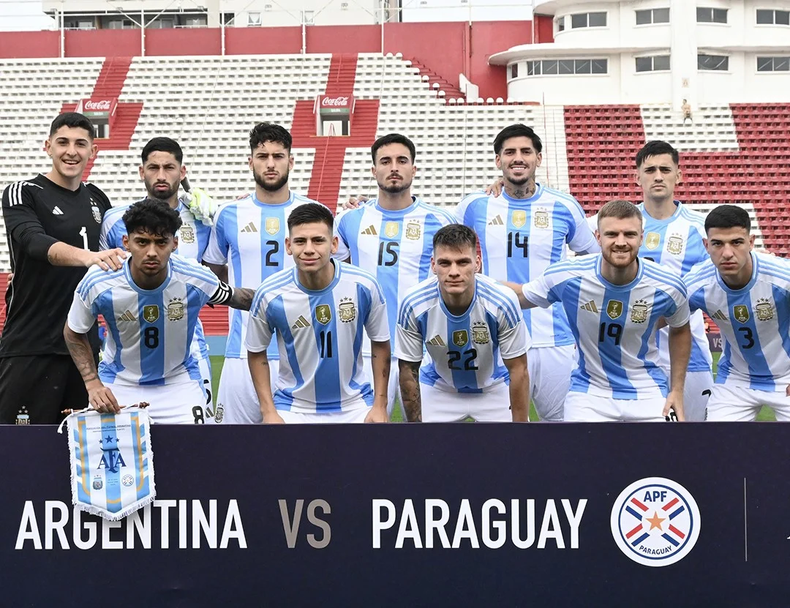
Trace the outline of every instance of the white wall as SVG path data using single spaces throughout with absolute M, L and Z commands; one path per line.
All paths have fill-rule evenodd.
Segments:
M 548 75 L 521 77 L 511 80 L 508 86 L 508 96 L 518 101 L 528 101 L 544 103 L 550 105 L 559 105 L 579 103 L 599 104 L 618 103 L 621 96 L 619 56 L 607 56 L 609 73 L 605 75 L 578 75 L 570 76 Z M 526 64 L 522 61 L 519 66 L 519 74 L 526 74 Z M 579 58 L 571 54 L 566 57 L 550 59 L 571 59 Z

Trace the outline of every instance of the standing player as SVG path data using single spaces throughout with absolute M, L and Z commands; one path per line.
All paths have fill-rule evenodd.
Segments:
M 355 209 L 349 211 L 336 221 L 336 234 L 339 239 L 337 259 L 347 260 L 374 275 L 382 287 L 388 307 L 389 334 L 394 336 L 398 305 L 408 290 L 429 276 L 433 235 L 442 227 L 455 222 L 450 214 L 442 209 L 426 203 L 411 194 L 412 181 L 417 170 L 415 163 L 416 150 L 412 141 L 400 134 L 389 134 L 377 139 L 371 147 L 373 166 L 371 171 L 378 184 L 378 197 Z M 399 390 L 397 366 L 390 375 L 388 412 L 392 411 Z M 368 369 L 370 359 L 366 343 L 364 352 Z
M 72 293 L 90 265 L 97 264 L 104 269 L 118 269 L 126 253 L 116 249 L 97 253 L 102 216 L 112 206 L 104 193 L 92 184 L 82 184 L 82 176 L 88 161 L 96 155 L 93 123 L 80 113 L 64 113 L 52 122 L 45 148 L 53 163 L 49 173 L 9 185 L 3 193 L 2 208 L 11 256 L 13 277 L 7 292 L 7 315 L 0 342 L 0 423 L 56 423 L 62 420 L 61 410 L 83 407 L 87 397 L 81 378 L 70 357 L 61 331 L 68 312 Z M 98 353 L 98 335 L 93 328 L 89 333 L 93 353 Z
M 289 236 L 286 240 L 286 251 L 294 258 L 295 268 L 281 271 L 264 282 L 256 291 L 246 338 L 249 365 L 265 423 L 387 422 L 387 389 L 390 366 L 390 343 L 384 295 L 373 276 L 355 267 L 331 259 L 337 248 L 337 238 L 332 236 L 333 220 L 331 212 L 321 204 L 307 204 L 293 210 L 288 219 Z M 275 332 L 282 356 L 272 398 L 267 349 Z M 364 328 L 371 340 L 373 377 L 373 389 L 362 365 L 361 346 Z
M 578 254 L 599 251 L 595 237 L 586 222 L 584 212 L 579 204 L 573 197 L 543 186 L 535 181 L 535 174 L 542 161 L 542 142 L 531 128 L 521 124 L 514 124 L 503 129 L 494 140 L 496 167 L 502 171 L 504 189 L 498 196 L 476 193 L 463 198 L 456 211 L 457 221 L 475 230 L 480 240 L 483 273 L 498 280 L 526 283 L 538 276 L 551 264 L 566 258 L 566 244 Z M 574 341 L 565 312 L 558 303 L 546 310 L 524 311 L 524 318 L 532 340 L 529 356 L 529 375 L 532 380 L 531 394 L 538 414 L 542 420 L 559 421 L 563 420 L 563 406 L 576 360 Z
M 440 229 L 433 237 L 432 267 L 436 275 L 410 290 L 401 303 L 398 318 L 395 354 L 399 361 L 401 393 L 408 421 L 453 422 L 471 417 L 477 421 L 527 422 L 529 407 L 529 381 L 526 356 L 527 334 L 517 299 L 511 291 L 487 277 L 478 274 L 480 259 L 476 252 L 477 240 L 472 230 L 458 223 Z M 420 369 L 425 348 L 429 359 Z
M 149 141 L 142 150 L 142 163 L 139 169 L 140 177 L 143 181 L 149 199 L 161 201 L 177 211 L 182 222 L 178 235 L 178 246 L 176 253 L 183 257 L 201 262 L 211 234 L 210 217 L 204 221 L 198 218 L 190 207 L 192 196 L 179 197 L 180 184 L 186 178 L 187 168 L 183 163 L 183 153 L 179 144 L 171 138 L 158 137 Z M 195 329 L 195 336 L 193 342 L 193 356 L 198 363 L 206 396 L 206 418 L 213 416 L 212 403 L 211 367 L 209 354 L 201 321 L 198 319 Z M 100 237 L 100 249 L 123 248 L 123 239 L 127 234 L 126 227 L 122 219 L 130 205 L 126 205 L 109 210 L 103 220 Z
M 790 263 L 786 260 L 753 253 L 754 235 L 750 235 L 751 221 L 746 211 L 734 205 L 720 205 L 710 212 L 705 221 L 707 237 L 706 246 L 711 258 L 696 267 L 686 277 L 691 310 L 704 310 L 716 321 L 725 343 L 711 397 L 708 402 L 708 421 L 754 421 L 762 405 L 767 405 L 774 410 L 778 420 L 790 421 L 790 302 Z
M 246 197 L 220 207 L 203 261 L 220 277 L 235 287 L 249 286 L 255 288 L 273 274 L 294 264 L 292 259 L 284 254 L 287 219 L 292 210 L 301 205 L 311 201 L 290 191 L 288 181 L 294 162 L 291 152 L 292 138 L 285 128 L 269 123 L 260 123 L 251 130 L 249 167 L 256 183 L 255 191 Z M 226 346 L 225 359 L 219 385 L 215 419 L 217 423 L 242 424 L 260 423 L 261 410 L 246 360 L 247 352 L 243 346 L 249 313 L 229 309 L 229 333 Z M 279 354 L 273 344 L 268 353 L 272 377 L 276 379 Z
M 81 374 L 91 405 L 101 412 L 119 412 L 119 404 L 129 405 L 142 401 L 149 402 L 152 421 L 167 423 L 204 423 L 204 398 L 200 370 L 190 351 L 200 308 L 206 303 L 225 304 L 249 310 L 253 293 L 244 289 L 231 289 L 208 270 L 191 260 L 170 254 L 178 247 L 178 230 L 182 223 L 177 211 L 154 200 L 145 200 L 131 206 L 122 218 L 129 235 L 123 237 L 124 245 L 131 253 L 130 260 L 117 271 L 105 272 L 97 268 L 91 269 L 77 287 L 63 332 L 72 357 Z M 108 326 L 102 360 L 97 370 L 86 335 L 98 315 L 103 315 Z
M 565 420 L 580 422 L 611 421 L 662 421 L 674 411 L 679 420 L 683 420 L 683 384 L 690 351 L 689 309 L 685 286 L 677 275 L 651 261 L 637 258 L 642 239 L 642 218 L 640 210 L 628 201 L 611 201 L 603 206 L 598 215 L 598 238 L 601 249 L 600 255 L 582 257 L 552 265 L 539 277 L 524 286 L 509 284 L 517 291 L 522 307 L 547 306 L 560 301 L 566 312 L 579 348 L 579 363 L 573 374 L 570 390 L 565 401 Z M 671 391 L 666 376 L 658 364 L 655 331 L 662 316 L 670 327 Z

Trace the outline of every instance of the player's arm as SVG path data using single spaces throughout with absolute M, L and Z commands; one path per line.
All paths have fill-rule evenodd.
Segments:
M 202 263 L 210 269 L 222 282 L 229 283 L 228 267 L 227 263 L 228 259 L 228 253 L 230 249 L 229 243 L 225 236 L 225 222 L 226 210 L 231 208 L 228 206 L 223 206 L 217 214 L 215 224 L 211 227 L 211 231 L 208 244 L 203 254 Z
M 387 406 L 388 400 L 388 385 L 390 373 L 391 361 L 391 350 L 390 343 L 388 340 L 383 342 L 371 341 L 371 362 L 373 378 L 374 399 L 373 406 L 365 419 L 365 423 L 388 422 Z
M 683 405 L 684 384 L 691 351 L 692 338 L 690 324 L 687 322 L 679 327 L 670 327 L 669 332 L 670 372 L 671 377 L 670 382 L 671 389 L 668 395 L 663 414 L 667 417 L 671 407 L 675 411 L 679 421 L 685 420 Z
M 246 288 L 232 288 L 226 283 L 220 280 L 216 291 L 208 301 L 209 304 L 221 304 L 241 310 L 249 311 L 255 294 L 254 290 Z
M 523 309 L 528 309 L 533 308 L 538 306 L 538 305 L 530 301 L 525 297 L 523 289 L 524 285 L 519 283 L 504 281 L 502 281 L 501 284 L 510 289 L 515 293 L 518 298 L 520 307 Z
M 203 263 L 206 266 L 224 283 L 228 283 L 229 278 L 228 275 L 228 268 L 227 264 L 222 265 L 209 263 L 204 260 Z
M 422 422 L 422 417 L 421 396 L 419 379 L 420 361 L 415 362 L 398 359 L 399 371 L 399 381 L 401 392 L 401 397 L 408 422 Z
M 11 185 L 4 191 L 2 205 L 7 234 L 20 245 L 30 257 L 39 261 L 45 261 L 55 266 L 89 267 L 97 263 L 103 270 L 120 268 L 127 253 L 119 249 L 111 249 L 106 251 L 94 252 L 69 245 L 47 234 L 36 213 L 32 196 L 24 186 Z
M 283 424 L 284 422 L 278 413 L 273 402 L 270 378 L 270 368 L 267 354 L 265 349 L 259 352 L 248 351 L 248 364 L 251 374 L 252 379 L 260 404 L 264 424 Z
M 525 354 L 518 357 L 510 359 L 503 359 L 503 362 L 508 371 L 510 379 L 509 390 L 510 401 L 512 417 L 513 422 L 528 422 L 529 406 L 529 376 L 527 362 L 527 355 Z

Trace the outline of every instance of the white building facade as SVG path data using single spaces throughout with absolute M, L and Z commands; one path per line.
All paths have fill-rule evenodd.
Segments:
M 537 0 L 535 13 L 553 16 L 554 43 L 518 46 L 491 56 L 490 64 L 507 66 L 509 97 L 513 100 L 563 105 L 579 104 L 671 103 L 678 110 L 686 99 L 692 107 L 702 104 L 740 102 L 785 102 L 790 100 L 790 0 L 634 0 L 626 2 L 603 2 L 599 0 Z

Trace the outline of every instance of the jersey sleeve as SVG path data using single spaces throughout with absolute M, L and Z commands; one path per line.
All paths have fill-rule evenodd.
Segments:
M 570 249 L 577 253 L 595 253 L 600 251 L 600 247 L 595 237 L 594 230 L 591 229 L 588 219 L 584 214 L 583 210 L 579 204 L 574 200 L 575 204 L 569 205 L 574 224 L 571 237 L 568 243 Z
M 685 294 L 679 294 L 673 297 L 674 309 L 671 313 L 665 316 L 668 325 L 674 328 L 681 327 L 689 322 L 690 316 L 690 312 L 689 301 Z
M 123 222 L 123 218 L 117 219 L 114 214 L 105 214 L 101 226 L 99 238 L 99 250 L 106 250 L 112 248 L 123 248 L 122 235 L 119 239 L 119 232 L 117 228 L 118 224 Z
M 265 351 L 271 342 L 273 334 L 273 329 L 269 322 L 267 315 L 268 302 L 266 300 L 265 293 L 261 288 L 263 285 L 256 292 L 252 304 L 248 322 L 245 343 L 246 349 L 250 352 L 257 353 Z
M 378 283 L 374 281 L 370 289 L 370 306 L 365 319 L 364 324 L 367 334 L 372 342 L 385 342 L 390 340 L 389 325 L 387 311 L 387 306 L 384 299 L 383 293 Z
M 506 360 L 516 358 L 526 353 L 529 338 L 525 323 L 519 307 L 518 300 L 512 292 L 507 295 L 511 305 L 499 310 L 498 328 L 500 351 L 502 359 Z
M 707 308 L 705 304 L 705 298 L 704 296 L 705 292 L 704 287 L 701 286 L 689 289 L 689 294 L 688 303 L 690 312 L 695 312 L 698 310 L 702 310 L 707 313 Z
M 218 213 L 217 220 L 211 230 L 209 241 L 203 256 L 203 261 L 210 264 L 223 265 L 227 263 L 227 256 L 229 249 L 229 245 L 226 234 L 226 220 L 229 207 L 221 207 Z
M 332 257 L 337 260 L 344 261 L 349 258 L 350 254 L 347 238 L 345 232 L 346 222 L 343 221 L 348 215 L 348 213 L 344 213 L 341 217 L 336 219 L 334 227 L 334 234 L 338 239 L 338 249 Z
M 419 326 L 410 307 L 405 300 L 401 304 L 398 316 L 398 321 L 396 325 L 395 347 L 394 352 L 396 359 L 412 362 L 418 362 L 422 360 L 424 349 L 424 338 L 420 332 Z
M 79 294 L 80 287 L 78 287 L 74 294 L 73 299 L 67 318 L 67 323 L 69 328 L 76 333 L 81 334 L 86 334 L 93 326 L 96 320 L 91 308 L 90 304 L 82 299 Z
M 544 273 L 532 281 L 522 285 L 522 292 L 525 298 L 530 302 L 542 308 L 546 308 L 560 299 L 556 297 L 556 290 L 553 290 L 552 282 L 547 277 Z
M 112 204 L 110 200 L 104 192 L 97 186 L 91 183 L 85 183 L 86 187 L 90 192 L 93 197 L 97 200 L 99 206 L 102 210 L 102 217 L 108 211 L 112 208 Z
M 35 201 L 29 187 L 22 182 L 18 182 L 8 186 L 3 192 L 2 203 L 3 216 L 9 240 L 15 240 L 29 256 L 37 261 L 48 262 L 47 254 L 52 245 L 60 241 L 47 234 L 36 212 Z

